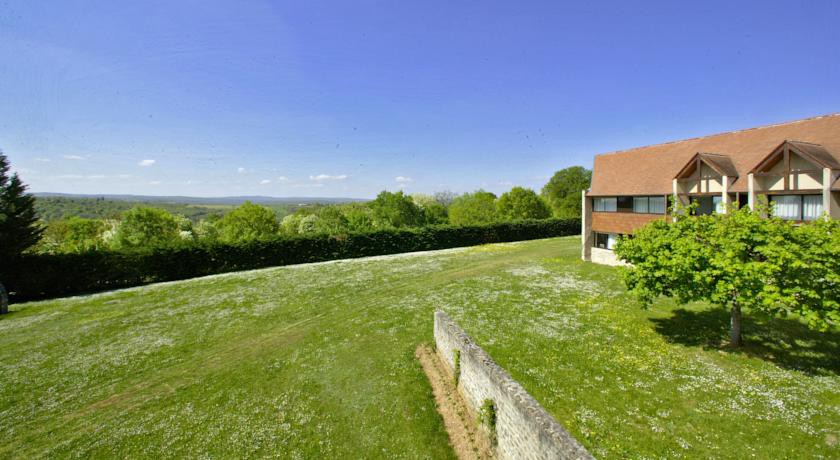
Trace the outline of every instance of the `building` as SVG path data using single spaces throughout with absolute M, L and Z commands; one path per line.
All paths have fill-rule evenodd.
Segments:
M 840 220 L 840 113 L 791 122 L 701 137 L 598 155 L 594 159 L 591 188 L 583 193 L 582 228 L 582 259 L 589 261 L 611 264 L 619 263 L 611 250 L 618 235 L 628 235 L 651 221 L 667 218 L 669 199 L 684 204 L 697 201 L 699 213 L 725 212 L 728 205 L 755 207 L 759 202 L 774 202 L 774 213 L 780 217 L 796 221 L 807 221 L 827 216 Z

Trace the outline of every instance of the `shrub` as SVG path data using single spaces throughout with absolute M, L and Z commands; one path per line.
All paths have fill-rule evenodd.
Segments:
M 46 298 L 132 286 L 155 282 L 184 279 L 218 273 L 310 262 L 439 249 L 578 234 L 580 230 L 580 220 L 547 219 L 505 223 L 483 226 L 433 226 L 414 229 L 390 229 L 337 236 L 320 235 L 279 237 L 226 244 L 208 241 L 167 245 L 153 250 L 119 251 L 96 250 L 72 254 L 25 254 L 16 266 L 1 275 L 15 301 Z

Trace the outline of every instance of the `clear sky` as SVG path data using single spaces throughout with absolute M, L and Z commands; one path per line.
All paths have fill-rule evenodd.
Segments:
M 481 187 L 498 193 L 515 184 L 538 189 L 555 170 L 572 165 L 591 166 L 593 154 L 840 111 L 840 1 L 597 1 L 272 1 L 11 1 L 0 1 L 0 146 L 33 191 L 209 196 L 237 195 L 373 197 L 381 189 L 427 192 L 446 189 L 461 192 Z

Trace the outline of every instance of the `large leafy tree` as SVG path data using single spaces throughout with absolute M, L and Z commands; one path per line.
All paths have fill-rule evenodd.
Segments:
M 74 216 L 51 222 L 47 227 L 38 248 L 48 252 L 80 252 L 97 249 L 104 245 L 103 234 L 107 227 L 104 221 L 97 219 L 91 219 Z
M 7 309 L 7 303 L 6 291 L 2 284 L 3 271 L 13 270 L 17 258 L 26 250 L 38 242 L 43 230 L 38 224 L 38 217 L 35 210 L 35 199 L 32 195 L 25 193 L 27 188 L 20 179 L 17 173 L 9 175 L 10 165 L 6 156 L 0 151 L 0 313 L 5 313 Z
M 352 204 L 347 204 L 342 207 L 342 212 L 348 223 L 348 227 L 350 231 L 359 232 L 369 231 L 374 229 L 373 214 L 371 208 L 364 203 L 350 203 Z
M 495 206 L 496 197 L 493 193 L 479 190 L 473 193 L 467 193 L 459 196 L 454 199 L 449 207 L 449 219 L 451 224 L 456 225 L 478 225 L 489 224 L 497 221 L 496 204 Z
M 447 209 L 445 205 L 434 196 L 420 193 L 411 195 L 412 200 L 421 208 L 424 216 L 424 222 L 427 224 L 444 224 L 448 222 Z
M 675 298 L 678 302 L 707 301 L 730 311 L 730 344 L 736 347 L 741 345 L 741 323 L 742 309 L 783 316 L 794 313 L 804 317 L 813 328 L 826 328 L 840 323 L 840 226 L 837 221 L 821 221 L 799 226 L 777 219 L 762 218 L 759 213 L 744 209 L 737 211 L 733 209 L 727 213 L 702 216 L 679 215 L 674 222 L 656 221 L 639 230 L 632 239 L 620 239 L 615 249 L 618 256 L 632 265 L 626 270 L 626 282 L 631 291 L 645 304 L 649 304 L 659 295 Z
M 349 223 L 339 206 L 324 206 L 317 210 L 316 214 L 318 218 L 316 225 L 316 232 L 333 235 L 349 232 Z
M 373 221 L 377 227 L 403 227 L 420 226 L 424 224 L 424 214 L 420 207 L 408 196 L 401 191 L 395 193 L 386 191 L 381 191 L 374 200 L 369 203 L 372 213 Z
M 224 216 L 218 223 L 220 241 L 228 242 L 245 241 L 267 238 L 277 234 L 279 229 L 279 225 L 275 213 L 269 208 L 247 201 Z
M 564 218 L 575 218 L 581 216 L 581 191 L 588 189 L 590 185 L 591 177 L 591 171 L 581 166 L 574 166 L 557 171 L 543 188 L 541 192 L 542 196 L 546 199 L 550 206 L 555 217 Z
M 497 210 L 498 214 L 501 218 L 509 220 L 526 219 L 543 219 L 551 216 L 551 212 L 545 201 L 532 190 L 519 187 L 513 187 L 510 191 L 501 195 L 496 203 Z
M 181 240 L 179 230 L 180 220 L 164 209 L 144 206 L 138 206 L 124 212 L 114 238 L 114 245 L 120 249 L 143 249 L 159 247 L 175 243 Z

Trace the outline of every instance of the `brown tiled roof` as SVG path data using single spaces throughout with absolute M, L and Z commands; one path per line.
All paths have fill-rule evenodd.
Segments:
M 795 140 L 792 140 L 788 142 L 793 145 L 805 154 L 811 157 L 819 166 L 826 167 L 833 169 L 840 169 L 840 161 L 831 154 L 823 145 Z
M 672 180 L 688 161 L 701 152 L 714 152 L 727 157 L 738 177 L 729 189 L 733 192 L 747 192 L 747 174 L 778 146 L 787 140 L 820 145 L 822 153 L 816 153 L 825 161 L 832 160 L 840 166 L 840 113 L 785 123 L 707 136 L 599 155 L 595 157 L 592 181 L 589 195 L 596 196 L 625 195 L 663 195 L 672 193 Z

